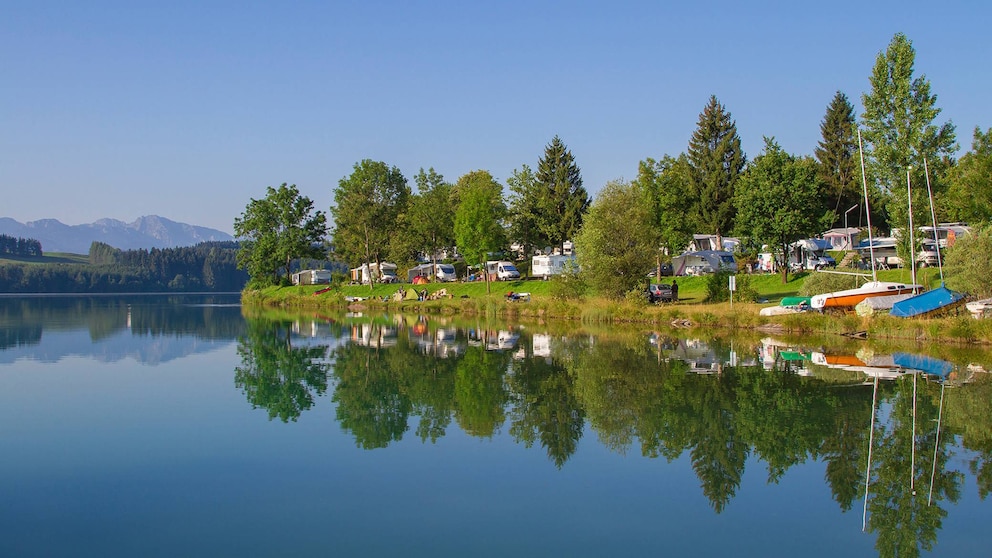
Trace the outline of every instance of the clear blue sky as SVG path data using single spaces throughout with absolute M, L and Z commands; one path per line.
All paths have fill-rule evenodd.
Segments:
M 596 194 L 609 179 L 634 178 L 639 160 L 683 152 L 709 95 L 715 94 L 733 116 L 749 158 L 762 149 L 762 136 L 774 136 L 790 153 L 811 154 L 820 136 L 819 126 L 834 92 L 843 90 L 859 112 L 873 62 L 897 31 L 907 33 L 917 52 L 916 75 L 926 74 L 943 111 L 938 120 L 955 122 L 962 153 L 969 148 L 974 127 L 992 128 L 992 45 L 987 34 L 992 11 L 988 2 L 540 2 L 413 2 L 7 1 L 0 17 L 0 215 L 26 221 L 52 217 L 73 225 L 107 217 L 129 221 L 148 213 L 228 231 L 250 199 L 264 196 L 266 186 L 294 183 L 323 210 L 329 209 L 337 183 L 360 159 L 371 158 L 399 167 L 411 182 L 419 168 L 433 167 L 452 182 L 468 171 L 487 168 L 501 182 L 524 163 L 534 167 L 551 137 L 559 134 L 578 160 L 587 190 Z

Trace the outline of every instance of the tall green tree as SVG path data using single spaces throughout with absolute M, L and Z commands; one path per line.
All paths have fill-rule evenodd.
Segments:
M 653 266 L 658 244 L 657 230 L 652 221 L 652 214 L 639 187 L 634 184 L 622 182 L 610 182 L 601 191 L 589 209 L 581 229 L 575 238 L 578 263 L 589 284 L 606 297 L 619 298 L 629 291 L 643 288 L 644 278 Z
M 515 169 L 507 181 L 510 192 L 508 221 L 509 225 L 509 240 L 520 244 L 525 254 L 530 255 L 535 247 L 544 247 L 551 243 L 549 238 L 543 233 L 539 224 L 541 220 L 541 204 L 543 189 L 530 167 L 525 164 L 519 169 Z
M 854 109 L 843 92 L 837 91 L 829 105 L 820 127 L 822 137 L 814 153 L 819 164 L 818 176 L 825 188 L 825 194 L 829 195 L 830 207 L 835 214 L 834 225 L 839 226 L 843 224 L 843 213 L 856 205 L 863 205 L 860 178 Z
M 945 207 L 946 214 L 951 220 L 979 224 L 986 224 L 992 221 L 992 127 L 983 133 L 977 126 L 974 131 L 972 149 L 962 157 L 951 170 L 948 178 L 949 186 L 946 197 Z
M 954 125 L 949 122 L 937 125 L 936 120 L 941 111 L 936 105 L 937 97 L 931 91 L 930 81 L 923 75 L 914 78 L 915 51 L 910 40 L 903 33 L 896 33 L 886 50 L 878 54 L 870 77 L 871 91 L 862 95 L 865 157 L 875 187 L 887 194 L 885 211 L 890 225 L 904 228 L 908 225 L 907 170 L 912 167 L 912 183 L 919 185 L 925 184 L 924 159 L 928 164 L 934 189 L 940 192 L 944 183 L 944 176 L 951 164 L 950 157 L 957 148 Z M 919 207 L 920 213 L 914 216 L 919 224 L 928 207 L 924 188 L 919 188 L 919 199 L 914 195 L 914 210 Z
M 481 264 L 483 270 L 489 253 L 503 250 L 507 244 L 503 224 L 506 214 L 506 207 L 502 194 L 502 187 L 488 171 L 479 170 L 468 173 L 460 178 L 455 187 L 454 197 L 459 201 L 455 213 L 454 230 L 458 248 L 468 264 Z M 487 291 L 489 290 L 488 273 L 484 273 L 487 279 Z
M 251 199 L 244 213 L 234 220 L 235 235 L 241 242 L 237 255 L 238 268 L 248 271 L 252 283 L 258 285 L 275 284 L 278 280 L 280 268 L 284 278 L 290 277 L 292 260 L 304 258 L 322 259 L 326 256 L 320 244 L 327 232 L 326 217 L 323 212 L 314 210 L 312 201 L 307 196 L 301 196 L 296 186 L 284 183 L 277 189 L 268 186 L 266 197 L 259 200 Z
M 686 217 L 686 209 L 691 203 L 690 197 L 691 171 L 688 159 L 683 153 L 677 159 L 667 155 L 658 161 L 648 158 L 640 163 L 636 182 L 645 197 L 651 216 L 652 223 L 659 235 L 659 245 L 656 261 L 660 278 L 660 266 L 663 260 L 679 254 L 691 243 L 693 236 L 693 225 Z
M 445 180 L 443 176 L 431 168 L 426 172 L 421 168 L 415 178 L 418 189 L 418 193 L 412 197 L 406 217 L 410 239 L 416 251 L 425 254 L 434 264 L 440 250 L 454 246 L 454 208 L 451 202 L 453 185 Z
M 831 220 L 833 215 L 810 201 L 817 200 L 821 189 L 817 176 L 817 166 L 814 160 L 808 157 L 799 158 L 784 152 L 774 139 L 765 137 L 765 150 L 752 163 L 742 177 L 734 199 L 738 214 L 737 234 L 772 247 L 781 270 L 783 283 L 788 281 L 788 260 L 789 244 L 820 232 L 824 224 Z
M 583 216 L 590 203 L 590 198 L 583 185 L 580 171 L 572 154 L 557 134 L 546 147 L 544 155 L 539 161 L 536 175 L 537 181 L 543 189 L 537 223 L 542 233 L 555 245 L 562 246 L 565 241 L 571 239 L 578 231 L 582 224 Z
M 407 209 L 411 192 L 406 179 L 397 167 L 391 167 L 383 162 L 366 159 L 354 165 L 353 173 L 339 181 L 339 185 L 334 194 L 334 204 L 331 208 L 334 224 L 333 240 L 335 251 L 341 258 L 352 263 L 379 264 L 388 252 L 392 240 L 400 231 L 400 222 Z
M 689 142 L 688 153 L 692 182 L 692 199 L 696 200 L 694 210 L 697 232 L 714 232 L 719 238 L 733 229 L 735 214 L 733 200 L 736 185 L 745 165 L 746 159 L 736 127 L 731 115 L 713 95 L 699 117 L 697 127 Z

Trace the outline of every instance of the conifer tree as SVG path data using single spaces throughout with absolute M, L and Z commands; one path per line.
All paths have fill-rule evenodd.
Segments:
M 854 109 L 843 92 L 837 91 L 828 107 L 820 127 L 822 138 L 814 152 L 818 163 L 818 176 L 825 188 L 824 193 L 829 201 L 828 208 L 834 212 L 834 226 L 841 225 L 843 221 L 843 213 L 856 205 L 861 205 L 860 171 L 858 167 L 858 149 L 855 131 L 855 122 Z
M 690 140 L 688 151 L 692 181 L 692 196 L 695 201 L 694 215 L 698 232 L 712 231 L 719 237 L 733 229 L 735 213 L 733 201 L 735 188 L 745 164 L 745 158 L 734 120 L 714 95 L 699 116 L 697 127 Z
M 566 147 L 557 134 L 546 147 L 544 156 L 539 160 L 536 177 L 538 182 L 542 187 L 542 193 L 537 220 L 538 227 L 550 242 L 560 246 L 575 235 L 581 227 L 583 216 L 590 203 L 589 195 L 584 188 L 579 167 L 575 163 L 573 155 Z

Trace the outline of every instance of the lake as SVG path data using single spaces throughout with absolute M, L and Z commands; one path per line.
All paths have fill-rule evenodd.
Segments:
M 541 324 L 385 313 L 339 314 L 276 312 L 240 308 L 237 295 L 134 295 L 86 297 L 0 297 L 0 556 L 621 556 L 644 555 L 769 556 L 977 556 L 989 552 L 992 478 L 992 354 L 976 348 L 926 348 L 832 338 L 792 339 L 751 332 L 739 335 L 562 323 Z

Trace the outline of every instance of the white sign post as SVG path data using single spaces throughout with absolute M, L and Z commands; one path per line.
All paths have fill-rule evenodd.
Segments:
M 736 275 L 730 275 L 729 278 L 730 303 L 731 309 L 733 305 L 733 294 L 736 289 Z

